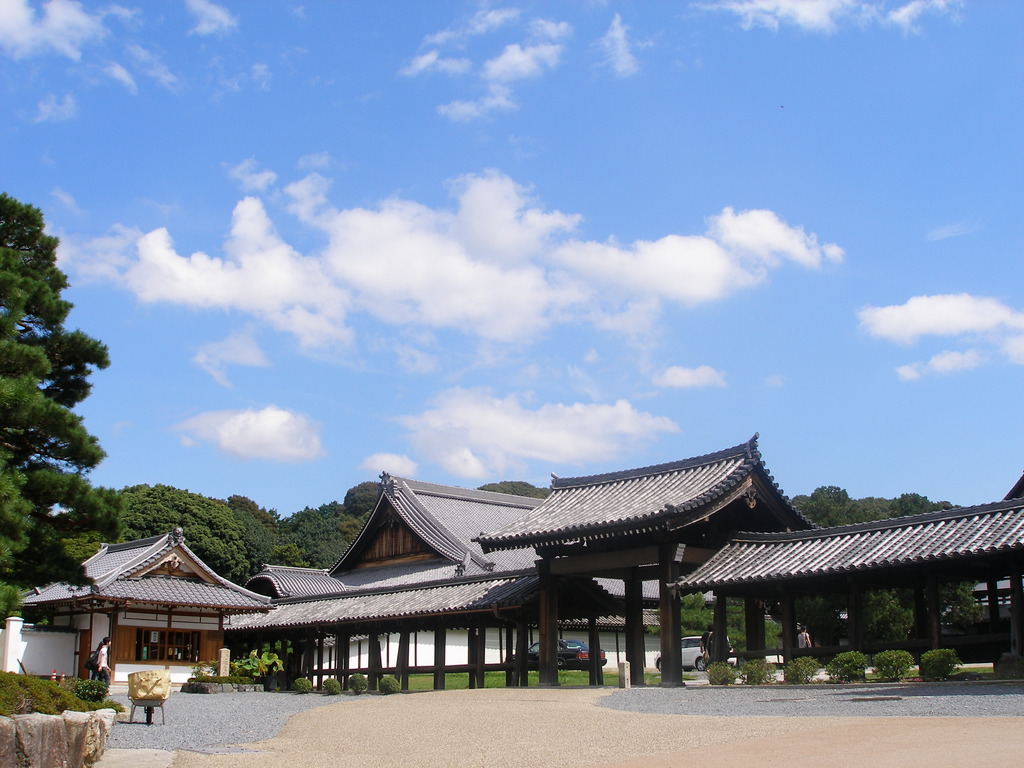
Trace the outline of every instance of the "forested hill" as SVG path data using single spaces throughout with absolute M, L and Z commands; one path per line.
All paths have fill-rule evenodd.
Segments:
M 867 497 L 853 500 L 845 490 L 836 486 L 820 486 L 809 495 L 798 495 L 791 499 L 794 506 L 817 525 L 825 527 L 851 524 L 924 513 L 954 507 L 949 501 L 933 501 L 917 493 L 905 493 L 896 498 Z

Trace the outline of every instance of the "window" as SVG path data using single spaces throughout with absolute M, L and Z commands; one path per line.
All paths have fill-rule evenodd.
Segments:
M 135 655 L 135 660 L 176 661 L 194 663 L 199 661 L 200 632 L 196 632 L 173 630 L 140 629 L 136 630 Z

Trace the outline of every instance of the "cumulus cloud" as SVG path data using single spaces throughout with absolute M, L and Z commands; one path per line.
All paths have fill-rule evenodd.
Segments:
M 707 365 L 703 365 L 695 368 L 689 368 L 673 365 L 654 377 L 653 382 L 656 386 L 668 388 L 691 388 L 722 387 L 726 386 L 724 373 Z
M 630 244 L 590 241 L 573 237 L 581 216 L 543 207 L 530 189 L 495 171 L 458 177 L 449 184 L 455 206 L 435 208 L 395 196 L 372 206 L 338 209 L 329 204 L 329 180 L 314 173 L 284 187 L 281 199 L 300 224 L 316 231 L 326 244 L 316 254 L 302 255 L 279 236 L 260 199 L 248 196 L 237 204 L 222 255 L 178 254 L 169 231 L 163 228 L 144 233 L 121 226 L 104 238 L 81 242 L 69 237 L 62 245 L 62 259 L 82 277 L 115 280 L 143 301 L 239 312 L 295 336 L 309 351 L 351 343 L 350 318 L 369 316 L 384 324 L 426 333 L 447 330 L 489 342 L 531 344 L 554 326 L 585 322 L 603 330 L 638 338 L 655 328 L 665 305 L 692 306 L 720 299 L 765 282 L 772 271 L 789 264 L 812 269 L 841 258 L 843 250 L 781 220 L 774 212 L 725 210 L 710 218 L 704 235 L 671 234 Z M 395 348 L 402 366 L 413 371 L 431 370 L 438 362 L 420 346 Z M 247 161 L 231 172 L 247 186 L 263 186 L 271 176 Z
M 908 346 L 927 336 L 954 338 L 976 345 L 980 342 L 988 345 L 992 351 L 1013 363 L 1024 365 L 1024 312 L 1008 307 L 998 299 L 961 294 L 915 296 L 903 304 L 880 307 L 866 307 L 857 312 L 861 328 L 873 336 Z M 898 367 L 897 374 L 902 380 L 915 380 L 928 373 L 950 373 L 975 368 L 987 362 L 989 356 L 973 347 L 962 351 L 945 351 L 933 357 L 926 363 L 913 363 Z
M 76 115 L 77 111 L 76 101 L 72 95 L 66 93 L 62 99 L 53 94 L 48 94 L 45 98 L 38 102 L 36 115 L 34 119 L 35 123 L 50 122 L 59 122 L 71 119 Z
M 238 182 L 243 192 L 260 192 L 265 190 L 276 182 L 277 174 L 269 169 L 260 170 L 255 158 L 247 158 L 228 170 L 229 177 Z
M 224 34 L 234 30 L 237 26 L 238 19 L 225 8 L 207 0 L 186 0 L 186 7 L 188 11 L 195 19 L 195 26 L 190 30 L 190 34 L 205 36 L 216 34 Z
M 254 367 L 267 367 L 269 363 L 253 336 L 251 328 L 230 336 L 220 341 L 206 344 L 201 347 L 193 358 L 193 362 L 209 374 L 223 386 L 230 388 L 231 384 L 227 376 L 227 366 L 238 365 Z
M 395 475 L 408 478 L 414 478 L 418 470 L 418 466 L 416 462 L 408 457 L 400 454 L 382 452 L 370 455 L 361 463 L 360 468 L 378 475 L 384 472 Z
M 299 414 L 272 405 L 259 410 L 230 410 L 205 412 L 176 424 L 175 429 L 183 434 L 183 443 L 190 445 L 203 442 L 213 443 L 222 453 L 241 459 L 258 459 L 281 462 L 301 462 L 314 460 L 322 455 L 319 433 L 320 425 Z
M 42 17 L 37 17 L 36 11 L 27 0 L 3 0 L 0 4 L 0 46 L 8 56 L 16 60 L 51 53 L 55 53 L 76 61 L 80 60 L 83 47 L 89 43 L 103 37 L 107 32 L 102 22 L 102 14 L 92 14 L 83 8 L 82 4 L 73 0 L 50 0 L 42 5 Z
M 664 433 L 678 432 L 678 426 L 670 419 L 639 411 L 626 399 L 610 404 L 546 404 L 533 409 L 524 406 L 514 393 L 498 399 L 486 391 L 454 388 L 440 394 L 429 409 L 418 415 L 401 417 L 398 421 L 407 429 L 418 452 L 454 475 L 477 479 L 505 475 L 508 469 L 519 469 L 527 460 L 540 460 L 548 463 L 577 464 L 614 459 L 629 447 Z
M 913 0 L 896 4 L 872 2 L 865 0 L 708 0 L 697 5 L 705 9 L 730 12 L 738 16 L 743 28 L 763 27 L 774 31 L 785 25 L 792 25 L 808 31 L 830 34 L 846 23 L 862 26 L 875 23 L 897 27 L 906 33 L 916 31 L 916 21 L 927 12 L 954 16 L 963 4 L 962 0 Z
M 598 44 L 604 58 L 604 63 L 608 66 L 620 77 L 627 77 L 637 73 L 639 69 L 639 64 L 632 52 L 630 42 L 628 38 L 628 27 L 622 23 L 620 15 L 616 14 L 607 32 L 599 39 Z

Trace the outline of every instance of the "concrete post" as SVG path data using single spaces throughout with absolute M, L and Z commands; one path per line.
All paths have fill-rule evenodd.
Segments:
M 2 671 L 15 673 L 19 672 L 18 664 L 24 651 L 24 645 L 22 641 L 22 629 L 24 622 L 22 618 L 17 616 L 7 617 L 3 637 L 3 645 L 0 649 L 2 666 Z
M 623 688 L 627 689 L 631 688 L 630 669 L 630 662 L 626 661 L 627 662 L 619 662 L 618 666 L 619 676 L 619 688 Z
M 221 677 L 225 677 L 230 675 L 230 649 L 226 648 L 219 649 L 219 652 L 217 670 L 217 675 Z

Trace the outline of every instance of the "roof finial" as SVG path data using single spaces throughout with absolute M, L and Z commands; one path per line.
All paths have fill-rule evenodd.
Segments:
M 176 546 L 182 544 L 184 540 L 184 534 L 182 526 L 178 526 L 173 529 L 170 539 L 172 544 Z

